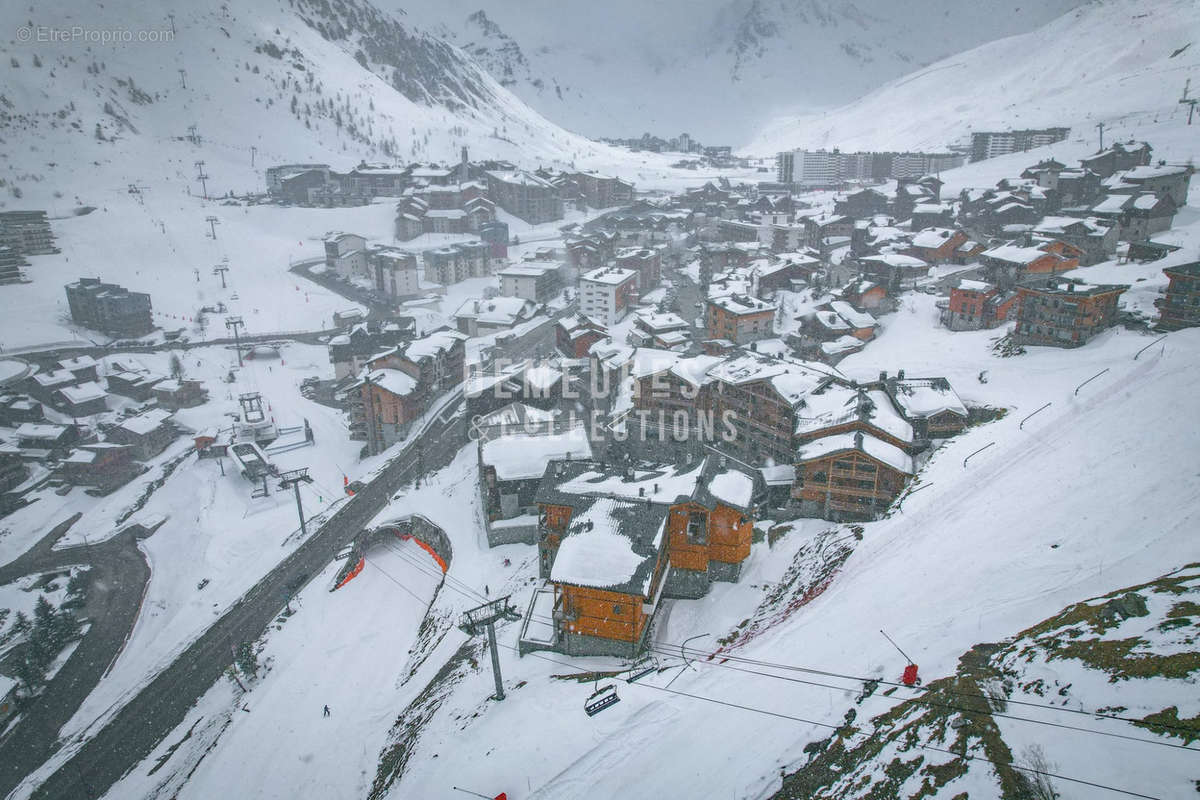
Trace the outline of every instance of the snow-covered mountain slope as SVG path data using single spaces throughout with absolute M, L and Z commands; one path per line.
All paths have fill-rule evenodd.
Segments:
M 6 17 L 20 27 L 17 37 L 0 45 L 0 175 L 4 205 L 37 208 L 57 193 L 98 205 L 96 194 L 134 183 L 157 184 L 163 177 L 195 176 L 194 160 L 205 160 L 211 194 L 262 187 L 261 169 L 270 163 L 320 161 L 346 168 L 363 160 L 457 160 L 460 146 L 469 145 L 473 156 L 505 158 L 527 165 L 602 157 L 611 150 L 564 131 L 524 105 L 461 50 L 359 0 L 264 0 L 234 5 L 212 0 L 157 3 L 153 12 L 129 0 L 83 8 L 62 0 L 52 0 L 23 15 Z M 133 42 L 49 41 L 54 32 L 75 26 L 87 31 L 129 31 Z M 184 140 L 194 124 L 205 149 Z M 138 41 L 143 32 L 160 41 Z
M 740 144 L 772 116 L 837 106 L 919 66 L 1000 36 L 1029 31 L 1079 3 L 1075 0 L 1030 3 L 1019 0 L 950 4 L 935 0 L 896 3 L 885 0 L 725 0 L 698 3 L 690 0 L 590 2 L 582 0 L 536 0 L 518 3 L 482 0 L 380 0 L 431 26 L 476 56 L 496 77 L 537 110 L 566 127 L 593 136 L 637 136 L 646 130 L 666 137 L 685 131 L 710 144 Z M 715 101 L 723 113 L 707 113 Z
M 941 149 L 975 130 L 999 130 L 1048 126 L 1072 126 L 1076 133 L 1090 134 L 1095 123 L 1146 112 L 1163 117 L 1187 113 L 1177 102 L 1189 77 L 1200 85 L 1200 7 L 1189 0 L 1094 0 L 1033 31 L 994 41 L 945 59 L 882 86 L 858 100 L 826 113 L 781 116 L 764 127 L 743 150 L 760 155 L 798 147 L 866 150 Z
M 362 161 L 456 160 L 466 144 L 472 158 L 500 157 L 527 167 L 576 164 L 622 174 L 638 184 L 698 184 L 713 177 L 713 172 L 671 170 L 669 157 L 611 148 L 567 133 L 528 108 L 461 50 L 385 15 L 361 0 L 259 0 L 234 7 L 214 0 L 168 1 L 149 13 L 131 0 L 116 0 L 85 10 L 63 0 L 51 0 L 11 20 L 19 26 L 13 39 L 0 43 L 0 209 L 46 209 L 62 253 L 34 257 L 25 274 L 31 283 L 8 285 L 0 293 L 8 323 L 0 334 L 0 346 L 9 349 L 96 335 L 71 329 L 62 286 L 83 276 L 97 276 L 152 295 L 158 322 L 169 329 L 193 322 L 200 307 L 224 301 L 259 332 L 322 328 L 348 302 L 331 291 L 286 274 L 290 261 L 323 256 L 321 237 L 329 230 L 350 230 L 376 241 L 392 241 L 394 210 L 386 200 L 360 208 L 294 209 L 226 203 L 227 194 L 265 191 L 264 168 L 276 163 L 323 162 L 347 170 Z M 88 31 L 129 31 L 135 41 L 106 44 L 42 40 L 77 25 Z M 228 297 L 210 271 L 228 257 L 236 298 Z M 279 303 L 281 290 L 297 302 Z M 140 33 L 160 41 L 137 42 Z
M 1200 592 L 1200 564 L 1192 564 L 1154 581 L 1120 589 L 1075 605 L 1006 642 L 981 644 L 964 654 L 954 675 L 925 685 L 891 710 L 864 722 L 859 716 L 869 692 L 859 697 L 844 726 L 815 748 L 813 760 L 788 778 L 774 800 L 876 796 L 911 796 L 917 786 L 935 787 L 940 797 L 968 790 L 971 796 L 1050 797 L 1045 790 L 1104 791 L 1102 785 L 1084 786 L 1076 776 L 1089 774 L 1095 754 L 1069 747 L 1070 733 L 1059 737 L 1045 736 L 1044 708 L 1061 709 L 1062 730 L 1078 734 L 1085 725 L 1114 740 L 1136 760 L 1150 758 L 1162 748 L 1182 748 L 1195 742 L 1198 706 L 1189 676 L 1200 667 L 1196 641 Z M 1142 786 L 1131 775 L 1124 786 Z
M 445 529 L 454 547 L 449 576 L 418 632 L 403 629 L 433 565 L 392 562 L 384 549 L 368 555 L 367 580 L 330 593 L 335 565 L 303 591 L 298 615 L 267 637 L 261 657 L 275 666 L 247 695 L 221 680 L 158 749 L 109 793 L 110 797 L 292 796 L 312 784 L 331 796 L 451 798 L 454 786 L 517 798 L 664 797 L 770 798 L 855 708 L 860 731 L 878 715 L 923 710 L 918 691 L 883 685 L 857 703 L 868 677 L 896 683 L 906 663 L 878 631 L 886 629 L 918 664 L 925 685 L 957 682 L 962 656 L 979 645 L 1029 634 L 999 656 L 997 666 L 1021 674 L 1008 700 L 1013 718 L 993 720 L 1015 759 L 1039 744 L 1057 774 L 1159 797 L 1189 796 L 1195 779 L 1195 753 L 1167 746 L 1182 742 L 1171 730 L 1079 716 L 1060 704 L 1142 719 L 1177 703 L 1180 720 L 1196 717 L 1192 676 L 1120 683 L 1074 659 L 1048 657 L 1055 639 L 1085 646 L 1095 636 L 1065 633 L 1069 617 L 1040 625 L 1074 604 L 1132 588 L 1200 560 L 1200 478 L 1192 466 L 1200 440 L 1195 418 L 1200 381 L 1200 330 L 1179 331 L 1158 344 L 1153 334 L 1117 327 L 1074 350 L 1032 347 L 1009 358 L 995 352 L 1000 330 L 954 333 L 939 325 L 935 296 L 909 292 L 896 312 L 881 317 L 882 335 L 838 367 L 855 380 L 872 380 L 883 370 L 946 376 L 968 405 L 1007 409 L 1007 414 L 943 443 L 921 470 L 914 490 L 889 518 L 852 527 L 803 518 L 774 528 L 768 541 L 757 541 L 737 583 L 715 585 L 704 599 L 667 601 L 653 634 L 661 671 L 629 684 L 614 676 L 621 702 L 593 718 L 582 707 L 594 684 L 568 676 L 627 668 L 620 660 L 516 653 L 520 622 L 497 629 L 507 700 L 495 704 L 488 653 L 454 626 L 461 612 L 488 597 L 510 596 L 523 611 L 537 578 L 537 550 L 525 545 L 485 547 L 475 448 L 467 445 L 448 467 L 401 491 L 379 519 L 420 512 Z M 1137 306 L 1165 284 L 1161 263 L 1110 262 L 1073 272 L 1083 280 L 1129 284 Z M 996 798 L 997 779 L 985 762 L 922 795 L 941 798 Z M 952 170 L 955 185 L 984 185 L 1048 154 L 1051 148 Z M 1186 126 L 1161 124 L 1142 129 L 1161 157 L 1183 161 L 1195 155 L 1195 138 Z M 1199 185 L 1174 230 L 1155 236 L 1187 248 L 1169 258 L 1192 259 L 1200 242 Z M 1164 596 L 1146 599 L 1152 613 L 1104 631 L 1103 639 L 1145 638 L 1162 616 Z M 883 775 L 893 753 L 937 767 L 954 761 L 948 754 L 897 749 L 863 765 L 863 774 Z M 345 743 L 345 727 L 318 717 L 323 702 L 356 715 L 354 749 Z M 1148 646 L 1194 654 L 1177 661 L 1192 666 L 1196 645 L 1160 628 Z M 390 678 L 344 635 L 348 629 L 394 665 Z M 1057 779 L 1061 800 L 1107 797 L 1088 786 Z M 377 610 L 396 604 L 396 625 L 376 631 Z M 678 646 L 694 636 L 689 646 L 706 653 L 685 670 Z M 1053 150 L 1065 160 L 1081 153 L 1079 144 Z M 912 735 L 941 733 L 937 717 Z M 1150 745 L 1105 733 L 1159 741 Z M 865 794 L 830 791 L 845 800 Z

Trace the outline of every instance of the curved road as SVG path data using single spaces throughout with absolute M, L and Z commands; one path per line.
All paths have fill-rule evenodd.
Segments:
M 234 644 L 257 639 L 285 605 L 285 587 L 297 587 L 324 568 L 383 509 L 395 491 L 415 476 L 416 462 L 409 457 L 410 444 L 309 538 L 250 589 L 244 596 L 137 694 L 34 792 L 33 797 L 69 800 L 100 796 L 148 754 L 181 722 L 199 697 L 218 679 L 231 663 Z M 457 414 L 435 419 L 421 436 L 425 464 L 430 470 L 450 461 L 467 438 L 462 416 Z M 7 778 L 0 786 L 0 791 L 10 791 L 14 787 Z M 460 401 L 452 398 L 446 409 L 454 409 Z M 22 772 L 29 772 L 29 762 L 24 762 Z
M 26 575 L 47 572 L 78 565 L 89 565 L 85 612 L 90 627 L 69 658 L 43 691 L 22 713 L 18 722 L 0 741 L 0 794 L 8 794 L 28 773 L 57 751 L 59 733 L 119 655 L 136 620 L 150 575 L 149 566 L 136 541 L 150 534 L 144 527 L 133 526 L 100 544 L 52 550 L 52 545 L 81 516 L 77 514 L 56 527 L 25 554 L 0 569 L 0 583 L 6 583 Z
M 284 606 L 288 588 L 295 589 L 323 570 L 385 506 L 397 489 L 417 476 L 412 450 L 420 441 L 424 468 L 431 471 L 449 463 L 467 440 L 465 420 L 457 411 L 463 402 L 460 386 L 445 403 L 446 412 L 435 420 L 309 538 L 253 586 L 245 595 L 140 691 L 34 791 L 33 798 L 97 798 L 148 755 L 185 717 L 189 710 L 231 663 L 235 643 L 256 640 Z M 19 559 L 0 569 L 0 583 L 32 572 L 85 562 L 93 564 L 87 609 L 93 627 L 21 724 L 21 737 L 11 736 L 0 742 L 0 796 L 5 796 L 59 748 L 58 733 L 117 657 L 136 620 L 149 571 L 136 540 L 150 534 L 143 529 L 128 530 L 101 545 L 52 551 L 53 543 L 77 517 L 58 527 Z M 552 342 L 553 324 L 545 324 L 510 344 L 507 350 L 511 357 L 528 357 Z

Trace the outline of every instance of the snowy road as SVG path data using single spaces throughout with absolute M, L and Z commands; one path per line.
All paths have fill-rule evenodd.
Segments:
M 32 796 L 39 798 L 75 798 L 101 795 L 178 724 L 197 699 L 218 679 L 232 660 L 232 646 L 238 642 L 255 640 L 284 606 L 284 587 L 300 585 L 323 570 L 387 503 L 395 491 L 414 476 L 415 463 L 405 457 L 407 450 L 398 454 L 387 467 L 310 538 L 255 585 L 245 596 L 177 657 L 41 785 Z M 465 437 L 461 417 L 435 419 L 422 437 L 427 464 L 457 451 Z
M 30 772 L 42 764 L 55 748 L 62 729 L 99 682 L 123 648 L 138 616 L 145 590 L 150 577 L 150 568 L 136 541 L 151 532 L 135 525 L 121 534 L 96 545 L 81 545 L 54 551 L 51 546 L 80 516 L 76 515 L 56 527 L 33 548 L 20 558 L 0 569 L 0 585 L 26 575 L 40 573 L 77 565 L 88 565 L 85 615 L 89 626 L 82 640 L 42 693 L 23 711 L 19 721 L 0 742 L 0 795 L 6 795 Z

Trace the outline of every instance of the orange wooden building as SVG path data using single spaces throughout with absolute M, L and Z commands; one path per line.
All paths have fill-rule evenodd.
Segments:
M 574 655 L 634 655 L 642 649 L 645 635 L 663 597 L 701 597 L 714 580 L 736 581 L 751 548 L 753 503 L 761 488 L 756 472 L 716 455 L 683 465 L 643 465 L 627 469 L 597 462 L 551 461 L 539 491 L 539 572 L 548 585 L 534 594 L 523 628 L 521 649 L 551 649 Z M 548 631 L 535 642 L 526 632 L 540 625 Z
M 914 473 L 912 458 L 902 450 L 869 434 L 858 431 L 827 436 L 805 444 L 798 451 L 795 482 L 792 493 L 807 514 L 833 520 L 852 519 L 873 519 L 886 510 L 900 493 Z

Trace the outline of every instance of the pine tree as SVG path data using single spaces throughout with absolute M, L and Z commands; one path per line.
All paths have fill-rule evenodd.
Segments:
M 17 659 L 15 667 L 16 677 L 28 695 L 37 692 L 45 683 L 45 671 L 33 662 L 29 657 Z

